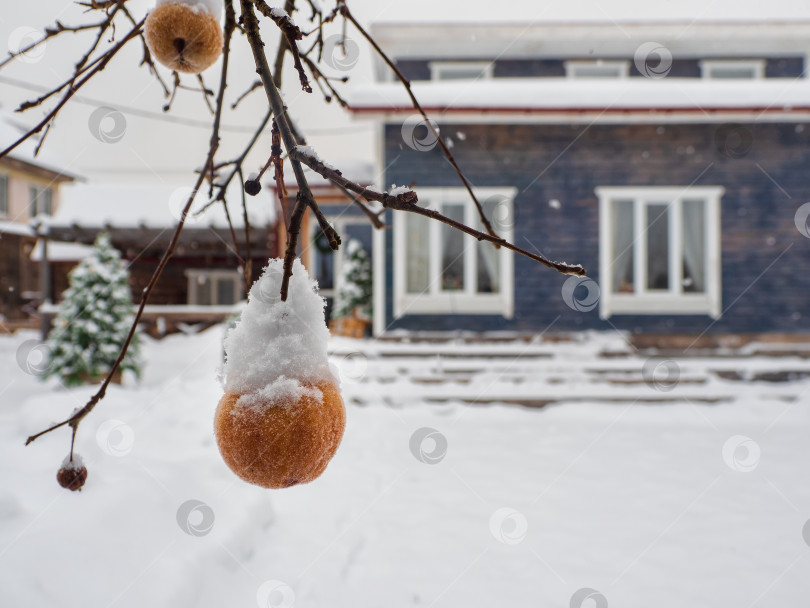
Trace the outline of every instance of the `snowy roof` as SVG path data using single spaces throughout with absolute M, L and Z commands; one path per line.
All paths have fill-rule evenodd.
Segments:
M 512 16 L 526 14 L 527 18 L 510 22 L 481 20 L 478 11 L 462 10 L 449 22 L 421 22 L 406 18 L 400 23 L 373 23 L 372 32 L 379 45 L 395 59 L 467 59 L 484 60 L 526 58 L 530 59 L 605 58 L 632 58 L 644 43 L 664 48 L 676 58 L 704 58 L 788 56 L 806 56 L 808 49 L 806 42 L 810 36 L 810 2 L 796 16 L 780 18 L 778 14 L 764 14 L 760 9 L 758 18 L 734 19 L 746 15 L 744 2 L 722 20 L 706 20 L 703 8 L 683 19 L 668 19 L 669 12 L 658 3 L 646 3 L 654 18 L 628 21 L 614 12 L 612 2 L 602 2 L 604 7 L 590 13 L 585 21 L 573 15 L 560 21 L 548 21 L 546 7 L 577 5 L 569 3 L 538 3 L 542 8 L 522 13 L 511 9 L 503 12 Z M 383 79 L 388 70 L 378 57 L 375 61 L 377 77 Z M 465 16 L 473 17 L 476 21 L 465 21 Z M 544 17 L 532 18 L 540 12 Z M 413 9 L 412 16 L 420 14 Z
M 499 4 L 472 2 L 468 0 L 444 0 L 440 2 L 429 0 L 412 0 L 411 2 L 389 3 L 381 10 L 375 20 L 394 23 L 413 22 L 455 22 L 520 23 L 523 28 L 529 23 L 560 22 L 594 22 L 607 24 L 637 22 L 678 22 L 691 23 L 714 22 L 735 22 L 790 21 L 810 18 L 810 4 L 803 0 L 772 0 L 766 3 L 731 0 L 662 0 L 656 3 L 644 0 L 572 0 L 565 2 L 538 2 L 534 0 L 513 0 Z
M 0 221 L 0 236 L 3 234 L 9 234 L 29 236 L 34 236 L 34 232 L 29 225 L 21 222 Z
M 67 167 L 66 163 L 53 156 L 44 146 L 37 156 L 33 156 L 39 139 L 29 138 L 9 153 L 7 157 L 74 179 L 78 178 L 77 174 Z M 13 143 L 30 128 L 9 112 L 0 110 L 0 151 Z
M 687 112 L 702 115 L 746 111 L 764 115 L 787 113 L 802 113 L 810 116 L 810 83 L 806 80 L 733 81 L 674 78 L 652 79 L 638 77 L 607 81 L 603 79 L 577 80 L 562 78 L 501 78 L 469 82 L 453 81 L 412 82 L 412 90 L 427 112 L 436 114 L 458 112 L 510 113 L 598 112 L 602 114 L 618 113 Z M 353 111 L 369 113 L 415 113 L 406 92 L 399 83 L 380 83 L 355 88 L 345 94 Z
M 72 184 L 63 188 L 59 207 L 51 222 L 53 226 L 111 227 L 120 228 L 162 228 L 174 226 L 192 189 L 189 184 L 95 183 L 91 184 Z M 214 205 L 198 218 L 192 214 L 207 202 L 207 185 L 197 193 L 185 228 L 227 228 L 227 220 L 220 202 Z M 252 227 L 272 224 L 276 218 L 274 201 L 266 185 L 256 197 L 246 196 L 249 219 Z M 241 200 L 241 184 L 234 180 L 228 190 L 227 200 L 232 222 L 235 227 L 243 227 Z
M 78 261 L 84 259 L 93 251 L 93 247 L 86 244 L 48 240 L 48 261 L 54 262 L 67 261 Z M 42 258 L 42 241 L 38 240 L 31 252 L 30 257 L 31 261 L 40 261 Z

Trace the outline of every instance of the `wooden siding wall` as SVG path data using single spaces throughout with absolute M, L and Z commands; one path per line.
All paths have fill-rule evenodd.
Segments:
M 719 185 L 727 188 L 721 202 L 722 296 L 724 314 L 716 323 L 705 315 L 672 316 L 617 315 L 604 322 L 598 318 L 598 308 L 588 312 L 574 312 L 563 302 L 560 289 L 567 278 L 521 256 L 515 256 L 515 316 L 511 321 L 498 316 L 440 315 L 413 315 L 393 320 L 392 233 L 386 234 L 386 325 L 391 329 L 481 330 L 560 331 L 615 328 L 648 333 L 707 333 L 810 332 L 810 242 L 793 225 L 796 210 L 810 199 L 810 124 L 758 124 L 578 125 L 493 125 L 467 124 L 439 125 L 454 141 L 454 154 L 472 182 L 479 186 L 517 186 L 515 238 L 520 247 L 537 248 L 550 258 L 583 263 L 592 279 L 599 281 L 598 204 L 594 190 L 597 186 L 648 185 Z M 458 179 L 443 160 L 439 149 L 418 153 L 403 144 L 399 123 L 385 127 L 385 183 L 417 183 L 416 187 L 459 187 Z M 561 202 L 559 210 L 548 205 L 553 198 Z M 464 140 L 452 135 L 463 132 Z

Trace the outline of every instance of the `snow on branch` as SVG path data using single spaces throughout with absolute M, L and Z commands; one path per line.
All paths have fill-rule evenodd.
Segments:
M 412 212 L 446 224 L 474 237 L 480 241 L 486 241 L 513 251 L 566 275 L 585 276 L 585 270 L 581 265 L 549 260 L 541 255 L 530 252 L 499 237 L 479 231 L 433 210 L 417 205 L 418 199 L 416 192 L 406 187 L 398 187 L 386 193 L 362 186 L 345 178 L 339 170 L 325 163 L 309 147 L 297 146 L 290 151 L 290 157 L 303 163 L 322 176 L 371 201 L 378 201 L 387 209 Z

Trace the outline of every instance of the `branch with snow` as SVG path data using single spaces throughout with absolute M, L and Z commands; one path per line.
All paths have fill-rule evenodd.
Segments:
M 295 68 L 299 75 L 299 79 L 302 89 L 306 92 L 311 93 L 312 89 L 310 85 L 305 71 L 301 62 L 297 41 L 303 38 L 302 32 L 285 10 L 280 8 L 272 8 L 268 6 L 264 0 L 251 0 L 257 9 L 265 16 L 272 20 L 278 27 L 286 39 L 286 43 L 292 55 Z
M 480 241 L 486 241 L 513 251 L 566 275 L 585 276 L 585 269 L 580 265 L 576 265 L 550 260 L 541 255 L 530 252 L 499 237 L 479 231 L 433 210 L 418 206 L 418 198 L 416 192 L 407 187 L 395 187 L 387 193 L 382 193 L 370 188 L 362 186 L 345 178 L 340 171 L 325 163 L 308 148 L 297 145 L 290 153 L 290 157 L 302 162 L 324 177 L 356 193 L 370 201 L 378 201 L 387 209 L 411 212 L 446 224 L 474 237 Z
M 224 0 L 225 14 L 222 61 L 218 88 L 213 106 L 211 136 L 206 156 L 170 241 L 143 292 L 131 327 L 115 361 L 99 388 L 84 405 L 65 420 L 29 437 L 26 444 L 65 425 L 71 428 L 71 454 L 79 425 L 104 397 L 108 386 L 123 362 L 151 294 L 174 252 L 196 194 L 208 182 L 208 202 L 197 214 L 217 203 L 223 203 L 239 263 L 244 267 L 246 288 L 250 281 L 250 241 L 247 242 L 247 261 L 240 255 L 225 196 L 228 185 L 237 175 L 244 185 L 243 163 L 272 118 L 274 123 L 273 143 L 268 167 L 273 164 L 280 195 L 284 199 L 284 182 L 281 164 L 282 152 L 286 150 L 298 187 L 297 199 L 287 221 L 287 240 L 279 285 L 280 301 L 286 301 L 293 270 L 301 274 L 303 267 L 296 261 L 297 245 L 305 212 L 311 209 L 333 250 L 339 249 L 341 239 L 319 208 L 304 173 L 304 165 L 327 179 L 359 206 L 376 228 L 385 228 L 380 215 L 389 209 L 419 214 L 453 227 L 479 240 L 512 250 L 565 274 L 585 275 L 582 266 L 553 261 L 522 249 L 495 234 L 470 184 L 412 92 L 408 81 L 366 31 L 357 23 L 343 0 L 326 15 L 316 0 L 307 0 L 318 26 L 304 34 L 291 17 L 295 9 L 295 0 L 285 0 L 283 9 L 268 6 L 265 0 Z M 419 206 L 417 194 L 408 187 L 395 187 L 385 193 L 345 178 L 338 168 L 325 162 L 307 145 L 288 114 L 280 93 L 282 68 L 287 53 L 291 56 L 303 89 L 311 93 L 305 63 L 328 102 L 332 97 L 346 105 L 330 81 L 347 79 L 328 77 L 320 68 L 323 50 L 323 26 L 335 20 L 338 15 L 342 16 L 343 37 L 348 22 L 354 25 L 395 73 L 433 134 L 476 205 L 486 232 L 479 231 L 429 209 Z M 93 11 L 105 11 L 105 18 L 100 22 L 70 27 L 60 24 L 45 31 L 44 37 L 0 62 L 0 67 L 60 33 L 98 30 L 89 48 L 77 62 L 70 76 L 42 97 L 23 104 L 20 110 L 37 106 L 61 92 L 63 96 L 35 127 L 0 153 L 2 157 L 30 137 L 49 127 L 65 105 L 85 84 L 98 75 L 131 39 L 140 38 L 144 43 L 144 56 L 140 65 L 147 65 L 160 83 L 167 98 L 186 88 L 175 73 L 173 91 L 166 86 L 152 61 L 143 33 L 145 19 L 136 20 L 126 6 L 126 0 L 91 0 L 78 3 Z M 239 158 L 225 162 L 216 161 L 233 38 L 237 31 L 245 35 L 250 45 L 259 79 L 247 92 L 263 87 L 269 106 Z M 256 9 L 273 22 L 281 32 L 271 72 L 260 31 Z M 117 43 L 110 39 L 108 48 L 102 52 L 97 51 L 106 32 L 115 34 L 115 15 L 122 15 L 132 25 Z M 317 32 L 315 42 L 304 53 L 298 49 L 298 40 Z M 201 91 L 207 104 L 212 94 L 200 76 L 194 91 Z M 249 221 L 243 193 L 242 207 L 245 229 L 249 232 Z M 241 28 L 237 28 L 235 5 L 237 1 L 241 8 Z M 371 209 L 369 202 L 381 203 L 382 210 Z M 219 171 L 228 167 L 231 171 L 221 179 Z M 234 102 L 233 107 L 244 97 L 245 93 Z

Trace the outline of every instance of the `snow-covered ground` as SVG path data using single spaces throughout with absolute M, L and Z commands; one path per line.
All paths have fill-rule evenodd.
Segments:
M 90 472 L 82 493 L 65 492 L 54 479 L 68 446 L 68 431 L 60 430 L 24 448 L 25 437 L 82 405 L 91 391 L 41 383 L 17 364 L 18 347 L 35 334 L 0 338 L 0 417 L 0 607 L 216 607 L 501 606 L 666 608 L 802 606 L 810 595 L 810 519 L 808 379 L 778 384 L 726 380 L 708 373 L 711 368 L 805 369 L 804 358 L 678 361 L 679 383 L 673 387 L 643 375 L 641 357 L 600 359 L 598 339 L 578 344 L 440 346 L 334 341 L 334 361 L 342 368 L 349 420 L 343 445 L 323 476 L 311 485 L 271 492 L 241 483 L 222 463 L 212 436 L 212 415 L 221 391 L 216 375 L 222 357 L 220 328 L 194 336 L 175 336 L 145 343 L 146 372 L 142 383 L 115 387 L 81 427 L 77 444 Z M 543 401 L 545 391 L 566 402 L 533 409 L 512 405 L 465 405 L 464 401 L 506 399 Z M 711 405 L 698 399 L 706 395 L 725 397 Z

